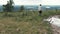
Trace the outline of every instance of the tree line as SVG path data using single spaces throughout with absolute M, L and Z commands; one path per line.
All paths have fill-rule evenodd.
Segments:
M 12 12 L 14 8 L 13 3 L 14 5 L 14 1 L 13 0 L 9 0 L 9 2 L 8 0 L 6 5 L 3 5 L 3 11 L 6 12 Z M 22 5 L 21 4 L 20 11 L 23 11 L 24 10 L 24 6 Z

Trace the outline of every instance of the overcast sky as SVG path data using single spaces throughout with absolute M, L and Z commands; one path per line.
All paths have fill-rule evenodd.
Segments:
M 14 0 L 15 5 L 40 5 L 38 4 L 47 5 L 60 5 L 60 0 Z M 0 0 L 0 5 L 6 4 L 8 0 Z
M 42 4 L 45 5 L 60 5 L 60 0 L 42 0 Z
M 41 0 L 13 0 L 16 6 L 17 5 L 39 5 L 41 2 Z M 8 0 L 0 0 L 0 5 L 6 4 Z

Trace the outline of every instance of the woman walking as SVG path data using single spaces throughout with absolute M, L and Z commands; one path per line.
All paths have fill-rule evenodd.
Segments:
M 42 7 L 41 3 L 38 8 L 39 16 L 41 16 L 42 12 L 42 10 L 41 5 Z

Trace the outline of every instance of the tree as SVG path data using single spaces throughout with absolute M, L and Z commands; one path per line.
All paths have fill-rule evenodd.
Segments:
M 14 7 L 13 4 L 14 3 L 13 0 L 9 0 L 9 2 L 8 0 L 6 5 L 3 5 L 3 10 L 7 12 L 8 12 L 12 11 Z
M 24 6 L 22 5 L 21 4 L 20 11 L 23 11 L 24 10 Z
M 13 4 L 14 3 L 13 0 L 10 0 L 9 3 L 9 7 L 10 11 L 12 11 L 14 7 Z
M 9 0 L 9 2 L 8 0 L 6 5 L 3 5 L 3 11 L 5 11 L 4 17 L 5 16 L 11 16 L 11 15 L 7 13 L 12 11 L 14 7 L 13 4 L 13 0 Z

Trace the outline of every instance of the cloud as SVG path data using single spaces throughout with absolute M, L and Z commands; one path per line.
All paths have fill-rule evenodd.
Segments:
M 8 0 L 0 0 L 0 5 L 6 4 Z
M 39 5 L 41 2 L 41 0 L 13 0 L 16 6 L 17 5 Z M 6 4 L 8 0 L 0 0 L 0 5 Z
M 14 0 L 15 4 L 18 5 L 37 5 L 41 3 L 41 0 Z
M 60 5 L 60 0 L 42 0 L 42 4 L 45 5 Z
M 38 4 L 47 5 L 60 5 L 60 0 L 13 0 L 16 6 L 17 5 L 40 5 Z M 8 0 L 0 0 L 0 5 L 6 4 Z

